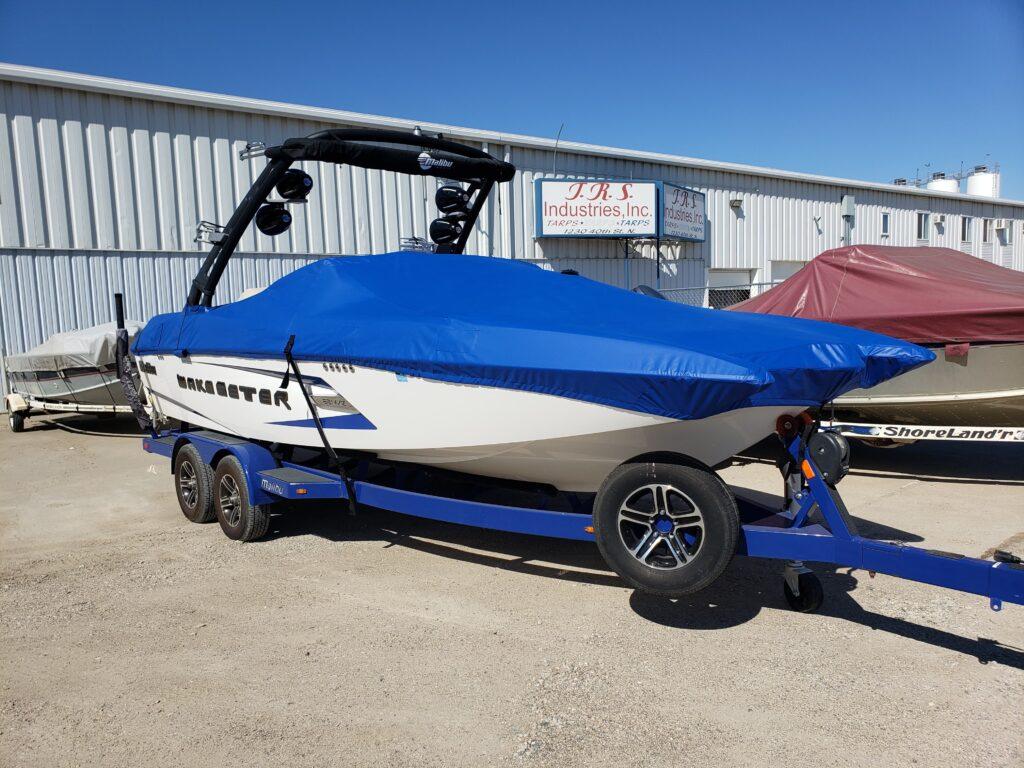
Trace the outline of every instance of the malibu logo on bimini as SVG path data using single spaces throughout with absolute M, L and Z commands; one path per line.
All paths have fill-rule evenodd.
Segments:
M 453 162 L 442 158 L 436 158 L 424 151 L 418 155 L 418 162 L 421 168 L 426 171 L 433 167 L 444 168 L 449 168 L 453 166 Z

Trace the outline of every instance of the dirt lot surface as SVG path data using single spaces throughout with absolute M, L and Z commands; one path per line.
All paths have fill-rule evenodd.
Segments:
M 226 540 L 217 525 L 190 525 L 176 508 L 167 461 L 143 453 L 137 440 L 81 435 L 37 425 L 19 436 L 0 430 L 0 764 L 7 766 L 616 766 L 1024 766 L 1024 606 L 992 613 L 984 599 L 881 576 L 819 567 L 827 597 L 821 613 L 807 616 L 785 609 L 778 563 L 738 559 L 707 592 L 673 604 L 634 593 L 606 570 L 592 545 L 497 534 L 385 514 L 366 515 L 357 525 L 324 508 L 276 517 L 268 540 L 245 545 Z M 1024 447 L 912 447 L 891 451 L 854 448 L 854 471 L 840 488 L 868 535 L 978 555 L 998 546 L 1024 554 Z M 776 492 L 778 473 L 764 462 L 742 462 L 722 473 L 732 484 Z M 96 422 L 74 417 L 67 422 L 92 429 Z

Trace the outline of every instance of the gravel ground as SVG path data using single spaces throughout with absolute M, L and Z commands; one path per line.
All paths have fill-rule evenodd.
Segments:
M 34 422 L 23 435 L 0 431 L 0 764 L 14 766 L 560 766 L 812 765 L 821 766 L 1024 766 L 1024 606 L 993 613 L 983 599 L 881 576 L 819 567 L 827 597 L 821 614 L 801 616 L 784 608 L 778 564 L 738 558 L 712 588 L 683 602 L 658 601 L 628 590 L 604 567 L 593 546 L 485 532 L 387 514 L 367 515 L 355 523 L 327 508 L 307 509 L 276 518 L 268 540 L 246 545 L 230 542 L 215 525 L 189 525 L 177 510 L 166 461 L 142 453 L 136 440 L 72 434 Z M 871 535 L 979 555 L 999 546 L 1024 554 L 1024 447 L 943 449 L 915 446 L 892 451 L 854 448 L 855 471 L 842 485 L 845 499 Z M 760 461 L 738 461 L 722 473 L 731 484 L 773 491 L 779 486 L 774 468 Z M 94 421 L 71 417 L 66 423 L 95 429 Z M 106 422 L 108 432 L 127 428 L 124 423 Z

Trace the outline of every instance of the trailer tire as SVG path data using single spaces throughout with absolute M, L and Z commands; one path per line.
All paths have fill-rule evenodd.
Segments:
M 208 523 L 213 521 L 215 517 L 212 501 L 213 472 L 209 465 L 204 461 L 194 445 L 188 444 L 180 449 L 175 457 L 174 470 L 175 489 L 181 511 L 188 520 L 195 523 Z
M 262 538 L 269 530 L 270 516 L 267 506 L 250 504 L 245 472 L 239 460 L 233 456 L 225 456 L 218 463 L 214 472 L 213 485 L 214 506 L 217 518 L 225 535 L 232 539 L 247 542 Z
M 9 411 L 9 422 L 10 428 L 13 433 L 19 433 L 24 432 L 25 416 L 22 412 L 14 411 Z
M 596 543 L 605 560 L 628 584 L 641 591 L 667 598 L 678 598 L 706 588 L 722 574 L 735 552 L 739 529 L 739 516 L 735 498 L 721 479 L 710 470 L 681 464 L 645 462 L 620 466 L 607 477 L 596 496 L 594 506 L 594 528 Z

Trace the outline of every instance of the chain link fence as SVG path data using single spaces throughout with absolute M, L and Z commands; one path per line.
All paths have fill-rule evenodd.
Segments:
M 759 283 L 725 287 L 699 287 L 668 289 L 661 289 L 661 293 L 665 295 L 669 300 L 693 306 L 721 309 L 727 308 L 766 291 L 780 282 Z

